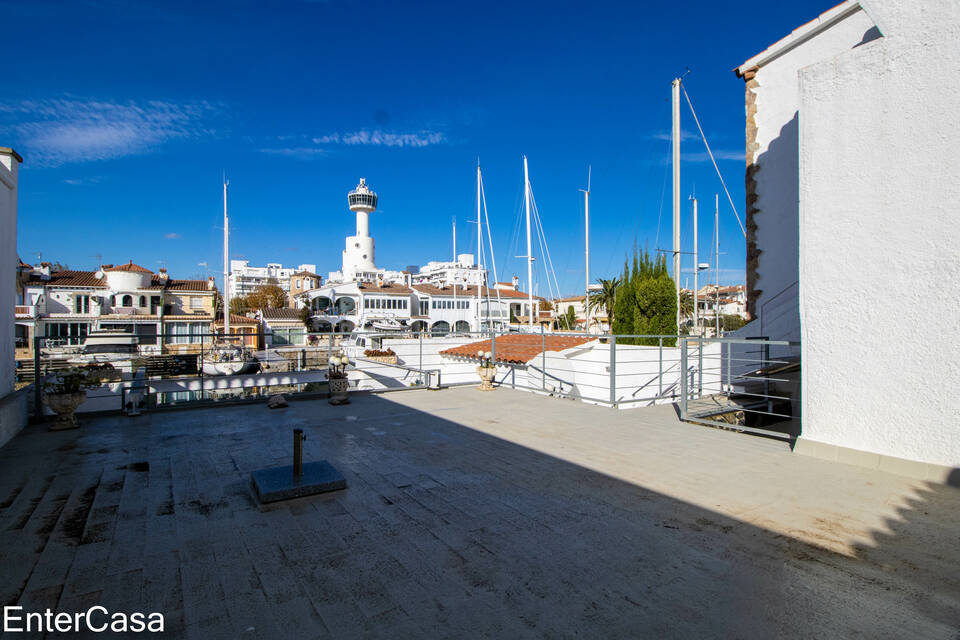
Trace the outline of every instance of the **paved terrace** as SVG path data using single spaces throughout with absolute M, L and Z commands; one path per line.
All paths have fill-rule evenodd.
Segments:
M 671 407 L 619 411 L 504 389 L 485 394 L 466 388 L 356 396 L 350 406 L 332 408 L 323 401 L 294 402 L 282 412 L 249 405 L 88 420 L 81 431 L 54 433 L 32 426 L 0 451 L 0 588 L 4 604 L 19 602 L 28 610 L 75 611 L 100 602 L 112 611 L 164 611 L 171 638 L 381 638 L 895 637 L 956 639 L 960 622 L 960 490 L 795 455 L 781 442 L 679 423 Z M 249 471 L 289 462 L 293 426 L 306 427 L 305 460 L 327 458 L 345 474 L 350 487 L 338 493 L 260 508 L 249 497 Z

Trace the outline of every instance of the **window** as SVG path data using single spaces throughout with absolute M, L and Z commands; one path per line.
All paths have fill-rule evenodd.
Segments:
M 428 315 L 429 313 L 430 303 L 427 299 L 419 302 L 419 315 Z
M 301 345 L 305 344 L 306 334 L 304 327 L 283 327 L 281 328 L 274 328 L 272 332 L 272 345 Z
M 295 287 L 296 289 L 300 289 L 301 287 L 301 281 L 302 280 L 299 279 L 295 280 Z
M 168 338 L 168 342 L 172 344 L 199 344 L 203 342 L 203 334 L 208 333 L 208 326 L 204 323 L 171 322 L 167 326 L 167 333 L 171 334 Z
M 191 310 L 203 310 L 203 298 L 198 296 L 194 296 L 189 298 L 189 305 Z
M 74 312 L 78 314 L 89 314 L 90 296 L 88 295 L 81 295 L 77 294 L 79 295 L 75 295 L 74 302 Z
M 142 308 L 146 307 L 146 297 L 144 296 L 140 296 L 139 299 L 139 307 Z
M 121 306 L 126 307 L 132 307 L 133 305 L 133 300 L 131 295 L 124 295 L 122 298 Z
M 77 345 L 81 344 L 85 341 L 88 331 L 89 323 L 50 323 L 46 325 L 46 337 L 52 339 L 57 344 Z

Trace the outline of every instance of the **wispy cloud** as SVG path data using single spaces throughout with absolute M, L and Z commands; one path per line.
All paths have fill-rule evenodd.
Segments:
M 212 134 L 213 130 L 204 123 L 218 109 L 207 102 L 180 104 L 162 101 L 130 102 L 125 103 L 64 97 L 53 99 L 0 103 L 0 124 L 7 124 L 31 159 L 42 165 L 50 165 L 110 159 L 129 155 L 147 153 L 172 140 Z
M 322 144 L 362 145 L 396 147 L 421 147 L 442 144 L 447 141 L 445 136 L 442 132 L 427 130 L 400 133 L 361 129 L 357 131 L 342 133 L 337 132 L 311 139 L 314 144 Z
M 164 234 L 164 238 L 167 239 L 178 239 L 182 237 L 181 234 L 174 232 L 171 232 Z
M 281 148 L 262 148 L 257 151 L 264 153 L 285 156 L 300 159 L 310 159 L 325 154 L 326 150 L 314 147 L 285 147 Z
M 699 139 L 699 135 L 693 131 L 685 130 L 681 130 L 680 139 L 683 141 L 695 139 Z M 672 132 L 667 132 L 655 132 L 651 137 L 657 140 L 672 140 Z
M 90 177 L 78 178 L 73 178 L 63 179 L 62 182 L 69 185 L 76 186 L 87 184 L 94 184 L 98 183 L 102 180 L 102 176 L 88 176 Z
M 741 150 L 713 150 L 714 158 L 718 161 L 736 161 L 745 162 L 745 151 Z M 682 162 L 709 162 L 710 158 L 706 151 L 702 152 L 681 154 Z

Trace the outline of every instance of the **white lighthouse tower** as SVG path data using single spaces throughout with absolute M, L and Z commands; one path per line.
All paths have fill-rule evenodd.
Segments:
M 356 235 L 347 237 L 342 262 L 342 273 L 345 281 L 360 280 L 372 280 L 376 273 L 374 240 L 369 234 L 369 215 L 376 210 L 378 197 L 366 184 L 365 179 L 361 178 L 356 188 L 348 193 L 349 208 L 356 213 Z

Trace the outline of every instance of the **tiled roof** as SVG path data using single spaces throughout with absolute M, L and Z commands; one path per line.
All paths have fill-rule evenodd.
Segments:
M 125 264 L 112 266 L 103 270 L 108 271 L 123 271 L 127 272 L 150 273 L 154 273 L 149 270 L 141 266 L 134 264 L 132 260 Z
M 303 271 L 292 274 L 291 277 L 307 277 L 322 278 L 317 274 L 306 271 Z
M 570 336 L 551 334 L 544 335 L 536 334 L 510 334 L 496 338 L 496 362 L 510 364 L 526 364 L 543 353 L 543 348 L 547 351 L 561 351 L 586 344 L 597 339 L 595 338 Z M 477 359 L 477 351 L 489 352 L 493 350 L 491 340 L 485 340 L 448 349 L 440 352 L 443 356 Z
M 89 271 L 76 271 L 66 270 L 51 272 L 49 280 L 44 280 L 35 275 L 31 277 L 31 282 L 48 286 L 65 287 L 78 287 L 107 288 L 105 280 L 95 278 L 95 272 Z
M 230 323 L 233 325 L 254 325 L 259 324 L 257 319 L 230 313 Z M 214 325 L 223 326 L 223 320 L 222 316 L 215 320 Z
M 404 285 L 392 283 L 386 284 L 386 283 L 381 287 L 374 284 L 366 283 L 357 284 L 361 292 L 368 293 L 411 294 L 412 290 Z
M 581 295 L 582 296 L 576 296 L 561 298 L 556 300 L 556 302 L 581 302 L 585 300 L 585 296 Z
M 441 288 L 430 284 L 418 284 L 413 286 L 414 289 L 421 293 L 433 296 L 441 296 L 476 297 L 477 293 L 477 286 L 473 285 L 467 286 L 457 286 L 455 295 L 453 286 Z M 499 289 L 493 289 L 486 287 L 481 287 L 481 291 L 480 295 L 484 297 L 496 298 L 498 295 L 502 298 L 521 298 L 526 299 L 529 294 L 519 291 Z M 538 296 L 532 296 L 536 300 L 543 300 Z
M 271 308 L 262 310 L 263 317 L 266 319 L 287 320 L 300 320 L 300 309 L 286 308 Z
M 208 291 L 213 294 L 213 290 L 208 289 L 208 281 L 204 280 L 181 280 L 169 279 L 166 284 L 166 289 L 176 291 Z

